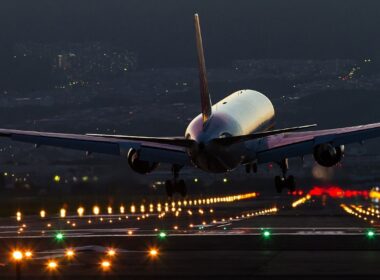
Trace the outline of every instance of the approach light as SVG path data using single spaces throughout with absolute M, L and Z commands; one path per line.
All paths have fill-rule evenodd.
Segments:
M 82 217 L 84 213 L 84 211 L 85 211 L 83 207 L 79 207 L 77 210 L 77 213 L 79 217 Z
M 65 253 L 65 256 L 70 259 L 71 257 L 72 259 L 75 255 L 75 253 L 73 249 L 67 249 Z
M 101 267 L 103 271 L 105 271 L 109 270 L 111 266 L 111 262 L 107 260 L 103 260 L 100 264 Z
M 116 253 L 115 249 L 110 248 L 110 249 L 107 250 L 107 255 L 111 257 L 113 257 L 117 254 Z
M 99 215 L 100 211 L 100 208 L 98 206 L 94 206 L 93 209 L 93 214 L 95 215 Z
M 23 253 L 21 251 L 17 250 L 16 250 L 12 252 L 12 257 L 14 261 L 19 262 L 23 259 Z
M 58 268 L 58 264 L 57 262 L 53 260 L 49 260 L 47 263 L 47 269 L 51 270 L 52 271 L 57 269 Z
M 227 178 L 223 178 L 223 183 L 227 183 L 228 181 L 228 179 Z
M 153 257 L 157 257 L 158 253 L 158 250 L 153 248 L 149 250 L 149 256 Z

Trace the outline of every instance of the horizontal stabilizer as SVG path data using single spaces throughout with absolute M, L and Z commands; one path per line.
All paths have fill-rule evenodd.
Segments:
M 271 135 L 279 134 L 287 132 L 292 132 L 300 130 L 308 129 L 309 128 L 315 127 L 318 125 L 316 124 L 310 124 L 312 125 L 307 125 L 282 129 L 272 130 L 244 135 L 221 138 L 214 139 L 213 141 L 219 144 L 225 145 L 229 145 L 247 141 L 257 139 Z

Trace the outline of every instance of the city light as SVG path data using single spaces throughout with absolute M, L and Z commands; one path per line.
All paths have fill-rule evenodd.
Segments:
M 59 175 L 55 175 L 53 179 L 54 181 L 54 182 L 58 183 L 62 180 L 61 179 Z

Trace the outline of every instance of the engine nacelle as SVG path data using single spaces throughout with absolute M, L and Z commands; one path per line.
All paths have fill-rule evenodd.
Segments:
M 344 145 L 339 146 L 335 147 L 330 144 L 321 144 L 314 147 L 314 153 L 313 151 L 314 158 L 319 165 L 326 167 L 331 167 L 335 165 L 341 161 L 343 157 L 344 153 Z
M 159 165 L 159 163 L 155 162 L 144 161 L 139 159 L 139 155 L 137 151 L 134 149 L 130 149 L 130 150 L 127 157 L 128 159 L 128 163 L 132 170 L 138 173 L 143 174 L 147 174 L 151 172 L 156 169 Z

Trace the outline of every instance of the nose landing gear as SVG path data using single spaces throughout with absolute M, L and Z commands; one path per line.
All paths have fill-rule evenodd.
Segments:
M 177 165 L 173 165 L 172 168 L 173 179 L 171 180 L 166 180 L 165 182 L 165 186 L 168 197 L 172 197 L 175 193 L 179 193 L 184 198 L 187 194 L 187 188 L 184 180 L 182 179 L 178 180 L 180 168 L 181 170 L 182 166 Z
M 282 172 L 282 176 L 276 176 L 275 179 L 275 183 L 276 191 L 279 193 L 281 193 L 284 188 L 286 188 L 290 191 L 292 192 L 296 189 L 296 185 L 294 176 L 291 175 L 287 176 L 286 177 L 289 166 L 288 163 L 288 159 L 283 159 L 279 164 L 281 168 Z

